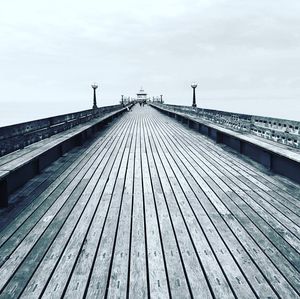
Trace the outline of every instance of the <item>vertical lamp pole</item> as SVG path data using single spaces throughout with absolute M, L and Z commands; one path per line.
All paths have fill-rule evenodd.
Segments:
M 96 95 L 96 90 L 98 87 L 99 86 L 95 83 L 90 86 L 93 88 L 93 109 L 97 109 L 98 107 L 97 108 Z
M 197 82 L 196 84 L 195 82 L 191 84 L 191 86 L 193 89 L 193 100 L 192 107 L 197 107 L 196 102 L 196 95 L 195 90 L 197 86 Z
M 160 95 L 160 102 L 163 103 L 162 97 L 164 96 L 162 95 Z
M 124 105 L 124 95 L 121 95 L 122 99 L 121 100 L 121 104 Z

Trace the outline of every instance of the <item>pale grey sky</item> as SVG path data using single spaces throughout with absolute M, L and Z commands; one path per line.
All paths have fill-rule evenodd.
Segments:
M 186 0 L 115 0 L 105 1 L 87 0 L 83 1 L 69 0 L 0 0 L 0 105 L 16 103 L 31 104 L 54 102 L 71 110 L 89 109 L 92 104 L 92 91 L 90 84 L 95 81 L 99 83 L 98 96 L 100 105 L 116 104 L 122 94 L 133 97 L 142 85 L 150 96 L 163 94 L 167 102 L 190 106 L 192 91 L 189 84 L 193 81 L 198 81 L 197 96 L 198 106 L 231 110 L 235 107 L 242 113 L 256 113 L 250 109 L 251 103 L 256 107 L 261 106 L 262 115 L 272 106 L 275 111 L 270 114 L 276 116 L 276 109 L 286 105 L 294 114 L 290 118 L 300 118 L 300 68 L 300 0 L 200 0 L 196 1 Z

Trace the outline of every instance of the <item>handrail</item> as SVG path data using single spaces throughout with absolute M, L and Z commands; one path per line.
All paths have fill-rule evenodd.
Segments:
M 243 155 L 247 156 L 250 158 L 266 167 L 270 171 L 283 175 L 299 183 L 300 183 L 300 151 L 297 149 L 287 147 L 289 146 L 280 145 L 274 146 L 273 142 L 266 141 L 259 138 L 256 138 L 247 132 L 235 130 L 221 125 L 182 111 L 183 110 L 173 110 L 168 107 L 170 105 L 164 105 L 151 103 L 152 106 L 161 112 L 182 122 L 187 123 L 189 127 L 206 136 L 212 139 L 217 143 L 221 143 L 226 145 Z
M 129 103 L 129 107 L 123 106 L 124 105 L 113 106 L 113 111 L 109 113 L 110 108 L 102 109 L 102 111 L 107 113 L 98 113 L 99 117 L 94 116 L 94 119 L 87 123 L 52 137 L 47 140 L 36 144 L 38 145 L 30 145 L 25 149 L 18 152 L 9 154 L 4 157 L 0 158 L 4 163 L 0 164 L 0 208 L 8 206 L 8 199 L 9 195 L 49 165 L 74 147 L 82 145 L 87 139 L 91 138 L 108 123 L 128 110 L 133 105 Z M 65 117 L 65 123 L 72 123 L 72 118 Z M 93 113 L 96 115 L 96 111 Z
M 219 125 L 238 132 L 245 132 L 276 142 L 295 148 L 300 148 L 300 122 L 298 121 L 288 120 L 270 117 L 266 117 L 246 114 L 235 113 L 209 109 L 196 108 L 188 106 L 173 105 L 157 103 L 151 103 L 152 105 L 187 114 Z
M 123 107 L 123 105 L 111 105 L 113 106 L 108 106 L 71 113 L 50 117 L 8 126 L 0 127 L 0 157 L 14 151 L 24 148 L 24 147 L 58 133 L 69 129 L 75 126 L 89 121 L 95 118 L 100 117 L 106 114 L 117 110 Z

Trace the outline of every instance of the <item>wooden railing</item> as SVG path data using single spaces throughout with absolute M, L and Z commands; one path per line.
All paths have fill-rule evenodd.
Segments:
M 9 153 L 17 150 L 58 133 L 69 129 L 75 126 L 89 121 L 95 118 L 104 116 L 106 114 L 120 109 L 123 105 L 113 105 L 104 107 L 76 112 L 42 119 L 27 122 L 3 127 L 0 127 L 0 157 Z
M 163 107 L 170 110 L 188 114 L 219 125 L 240 132 L 247 132 L 251 134 L 283 144 L 296 148 L 300 148 L 300 121 L 295 121 L 275 118 L 236 113 L 207 109 L 189 107 L 189 106 L 170 105 L 166 104 L 155 103 L 155 105 Z

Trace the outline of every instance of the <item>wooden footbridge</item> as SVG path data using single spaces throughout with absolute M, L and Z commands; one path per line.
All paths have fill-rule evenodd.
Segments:
M 8 207 L 0 210 L 0 298 L 180 298 L 300 298 L 300 191 L 299 184 L 274 173 L 221 143 L 216 142 L 152 107 L 135 105 L 132 110 L 113 120 L 96 133 L 94 139 L 89 139 L 67 152 L 60 149 L 62 156 L 17 190 L 9 193 L 10 180 L 2 184 L 2 192 L 8 193 Z M 0 158 L 2 177 L 13 172 L 4 166 L 17 160 L 14 165 L 25 159 L 21 154 L 27 147 Z M 33 143 L 35 147 L 26 163 L 34 153 L 43 150 Z M 39 142 L 45 144 L 45 139 Z

